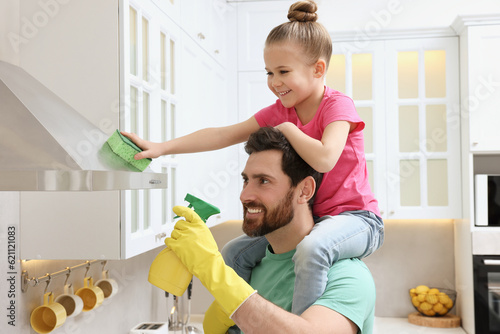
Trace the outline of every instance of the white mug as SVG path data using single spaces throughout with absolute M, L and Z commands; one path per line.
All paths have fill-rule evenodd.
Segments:
M 66 284 L 64 287 L 64 293 L 58 296 L 55 301 L 61 304 L 66 310 L 67 318 L 71 318 L 76 316 L 81 313 L 84 305 L 82 298 L 79 296 L 74 294 L 73 288 L 72 284 Z
M 98 281 L 97 281 L 95 285 L 102 289 L 105 299 L 108 299 L 116 295 L 119 289 L 118 284 L 115 280 L 108 277 L 108 271 L 106 270 L 107 271 L 102 271 L 102 278 Z

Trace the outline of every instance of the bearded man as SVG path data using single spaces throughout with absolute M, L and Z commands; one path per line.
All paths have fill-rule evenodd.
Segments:
M 245 333 L 371 333 L 373 328 L 375 297 L 375 286 L 368 268 L 358 259 L 339 260 L 329 269 L 327 288 L 321 297 L 299 316 L 290 312 L 293 294 L 295 276 L 293 258 L 297 246 L 309 233 L 315 225 L 311 209 L 315 193 L 322 176 L 304 162 L 294 150 L 280 131 L 274 128 L 261 128 L 251 135 L 245 147 L 249 157 L 242 174 L 244 184 L 240 197 L 244 211 L 243 231 L 248 235 L 254 237 L 264 236 L 263 240 L 269 243 L 264 259 L 252 270 L 250 285 L 226 265 L 208 228 L 191 209 L 176 206 L 173 212 L 186 218 L 177 223 L 171 237 L 165 243 L 177 254 L 183 263 L 213 295 L 215 300 L 205 314 L 204 329 L 207 334 L 224 333 L 235 324 Z

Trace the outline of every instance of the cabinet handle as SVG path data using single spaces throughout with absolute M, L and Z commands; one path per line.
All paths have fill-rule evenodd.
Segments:
M 392 209 L 389 213 L 389 215 L 394 215 L 395 211 L 393 210 Z
M 480 143 L 477 142 L 472 142 L 472 146 L 476 146 Z
M 155 241 L 157 241 L 162 239 L 166 237 L 166 233 L 164 232 L 160 233 L 155 236 Z
M 219 54 L 220 53 L 219 50 L 215 50 L 214 52 L 215 54 Z
M 205 38 L 205 36 L 200 32 L 201 33 L 197 33 L 199 34 L 197 35 L 200 40 L 204 40 Z

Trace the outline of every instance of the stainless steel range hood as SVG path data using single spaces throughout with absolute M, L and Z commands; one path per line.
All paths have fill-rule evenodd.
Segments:
M 88 191 L 167 188 L 167 175 L 163 173 L 155 173 L 149 168 L 142 172 L 134 171 L 133 167 L 112 153 L 106 141 L 110 137 L 20 67 L 0 61 L 0 191 Z

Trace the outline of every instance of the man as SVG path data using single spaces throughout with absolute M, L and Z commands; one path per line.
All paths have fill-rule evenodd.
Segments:
M 273 128 L 261 128 L 249 138 L 245 148 L 250 155 L 242 173 L 244 184 L 240 198 L 244 208 L 243 232 L 251 236 L 264 235 L 269 243 L 266 256 L 252 272 L 252 287 L 242 279 L 230 268 L 226 266 L 207 227 L 192 210 L 176 206 L 173 212 L 186 218 L 177 223 L 171 237 L 165 241 L 167 246 L 175 252 L 186 266 L 214 296 L 215 300 L 205 315 L 204 328 L 206 334 L 223 333 L 235 323 L 245 333 L 371 333 L 373 325 L 375 294 L 373 279 L 365 265 L 358 259 L 338 260 L 329 271 L 327 288 L 323 295 L 309 308 L 299 316 L 290 313 L 294 282 L 294 267 L 292 259 L 296 246 L 314 227 L 311 206 L 320 176 L 301 159 L 279 131 Z

